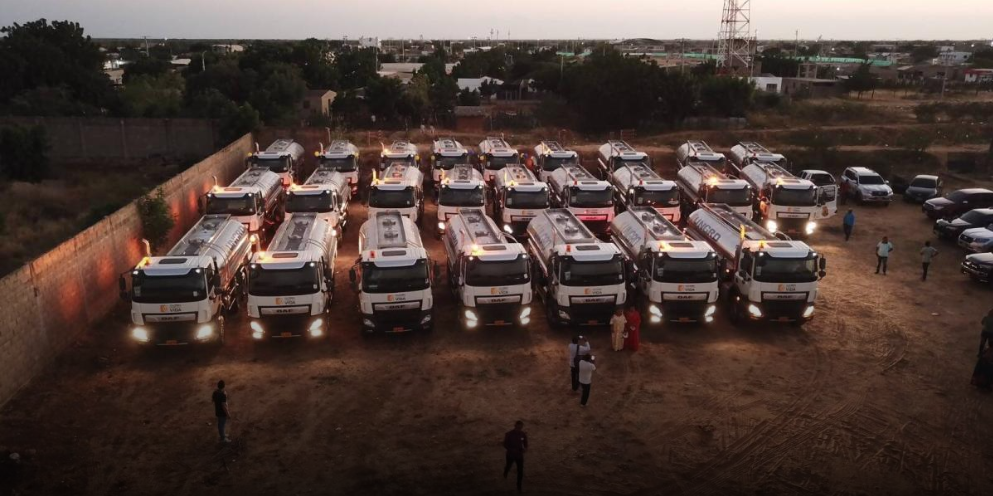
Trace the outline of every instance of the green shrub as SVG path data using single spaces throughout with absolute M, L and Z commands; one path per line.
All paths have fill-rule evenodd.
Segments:
M 161 188 L 156 191 L 154 195 L 148 194 L 141 197 L 137 200 L 137 208 L 142 224 L 144 236 L 149 242 L 154 252 L 164 245 L 170 232 L 175 224 L 175 219 L 164 197 L 164 193 Z
M 49 147 L 46 133 L 44 128 L 40 126 L 25 127 L 19 126 L 5 128 L 0 131 L 0 172 L 8 179 L 14 181 L 22 181 L 36 183 L 47 177 L 49 172 L 49 159 L 47 154 Z

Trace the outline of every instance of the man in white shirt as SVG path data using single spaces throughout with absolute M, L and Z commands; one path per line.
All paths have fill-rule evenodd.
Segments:
M 584 408 L 586 406 L 589 398 L 592 378 L 592 374 L 596 369 L 593 356 L 587 354 L 580 360 L 578 368 L 579 370 L 579 381 L 582 388 L 581 404 Z
M 920 251 L 922 262 L 922 266 L 923 270 L 922 275 L 922 281 L 926 281 L 929 267 L 934 257 L 938 255 L 938 250 L 931 246 L 930 241 L 925 241 L 925 245 Z
M 894 249 L 893 244 L 888 241 L 888 237 L 884 236 L 881 242 L 877 244 L 876 249 L 877 261 L 877 265 L 875 273 L 879 274 L 882 268 L 882 275 L 886 275 L 887 269 L 887 263 L 889 255 Z
M 568 356 L 572 388 L 574 392 L 579 390 L 579 382 L 578 377 L 579 372 L 578 365 L 581 358 L 590 352 L 590 346 L 587 339 L 584 336 L 572 337 L 572 342 L 568 348 Z

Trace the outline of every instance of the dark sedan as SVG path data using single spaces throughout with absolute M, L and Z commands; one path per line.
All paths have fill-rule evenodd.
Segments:
M 951 192 L 942 197 L 929 199 L 922 206 L 922 210 L 930 219 L 947 219 L 955 217 L 973 209 L 993 207 L 993 191 L 979 188 L 971 188 Z
M 964 230 L 979 227 L 986 227 L 993 223 L 993 209 L 989 208 L 981 208 L 972 210 L 953 220 L 939 219 L 934 224 L 933 231 L 938 237 L 955 240 Z

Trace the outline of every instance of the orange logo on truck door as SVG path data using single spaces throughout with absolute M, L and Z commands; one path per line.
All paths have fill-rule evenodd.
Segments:
M 392 302 L 394 299 L 394 295 L 387 295 L 387 300 L 388 302 Z
M 164 313 L 168 312 L 168 306 L 166 305 L 161 305 L 160 308 L 160 312 Z

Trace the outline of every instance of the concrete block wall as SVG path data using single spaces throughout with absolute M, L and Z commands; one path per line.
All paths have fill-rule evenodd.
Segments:
M 0 280 L 0 294 L 4 295 L 4 303 L 0 308 L 0 405 L 4 404 L 21 388 L 40 372 L 81 333 L 106 316 L 118 303 L 118 275 L 133 267 L 143 255 L 141 225 L 135 202 L 123 208 Z M 172 211 L 177 219 L 176 226 L 170 236 L 170 246 L 199 218 L 196 199 L 214 185 L 213 176 L 225 185 L 244 171 L 244 160 L 254 144 L 251 135 L 245 135 L 222 150 L 212 155 L 165 183 L 161 186 Z
M 39 125 L 45 128 L 51 145 L 50 156 L 55 161 L 70 160 L 74 161 L 107 159 L 124 160 L 161 156 L 178 157 L 203 157 L 216 151 L 217 131 L 214 121 L 206 119 L 179 118 L 175 119 L 157 119 L 137 118 L 119 119 L 96 117 L 2 117 L 0 121 L 0 127 L 16 125 L 28 126 Z

